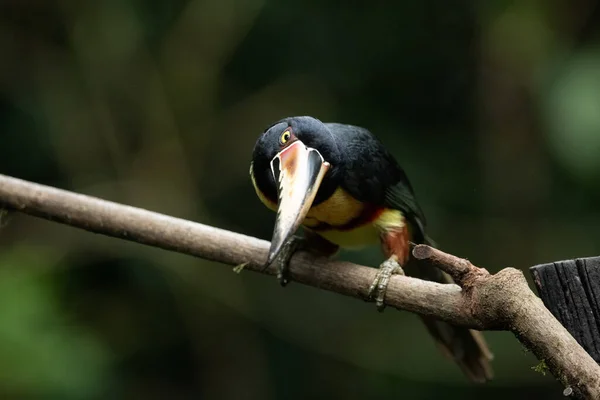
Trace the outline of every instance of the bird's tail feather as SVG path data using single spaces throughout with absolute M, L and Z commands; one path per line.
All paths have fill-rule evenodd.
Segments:
M 421 317 L 428 330 L 444 353 L 458 364 L 463 372 L 471 381 L 481 383 L 488 381 L 493 378 L 493 371 L 490 363 L 493 357 L 480 331 L 455 326 L 442 321 L 427 317 Z M 406 269 L 407 274 L 415 277 L 443 283 L 453 283 L 452 278 L 439 269 L 409 262 Z M 430 239 L 426 237 L 425 243 L 431 246 L 436 246 Z
M 423 320 L 428 330 L 442 350 L 442 352 L 457 363 L 463 372 L 472 382 L 483 383 L 493 378 L 493 371 L 490 362 L 493 357 L 481 333 L 477 331 L 465 328 L 457 327 L 441 321 L 430 318 L 422 317 Z

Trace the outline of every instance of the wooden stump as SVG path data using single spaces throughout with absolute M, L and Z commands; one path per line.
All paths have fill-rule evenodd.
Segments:
M 596 362 L 600 363 L 600 257 L 590 257 L 538 265 L 530 268 L 537 289 L 544 304 L 580 344 L 593 358 Z

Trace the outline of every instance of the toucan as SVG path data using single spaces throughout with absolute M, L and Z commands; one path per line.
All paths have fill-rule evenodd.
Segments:
M 325 123 L 308 115 L 283 118 L 269 126 L 257 139 L 252 156 L 250 176 L 258 198 L 267 207 L 277 213 L 266 267 L 276 264 L 279 282 L 284 286 L 289 282 L 288 266 L 292 255 L 300 249 L 331 257 L 341 248 L 357 248 L 380 242 L 385 258 L 369 291 L 368 297 L 374 299 L 380 312 L 384 308 L 385 292 L 391 275 L 402 272 L 409 259 L 411 243 L 434 244 L 425 233 L 426 221 L 406 174 L 380 140 L 365 128 L 339 123 Z M 455 360 L 468 378 L 476 383 L 491 380 L 493 373 L 490 363 L 492 355 L 480 332 L 456 326 L 428 317 L 422 317 L 428 330 L 446 355 Z M 453 282 L 448 275 L 433 267 L 418 266 L 412 276 L 444 283 Z M 294 235 L 302 224 L 304 237 Z

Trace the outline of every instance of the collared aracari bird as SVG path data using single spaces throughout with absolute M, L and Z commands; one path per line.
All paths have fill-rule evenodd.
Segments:
M 300 248 L 327 256 L 334 255 L 340 247 L 354 248 L 380 242 L 386 261 L 381 264 L 376 278 L 369 290 L 369 298 L 374 297 L 379 310 L 383 310 L 385 293 L 391 274 L 404 272 L 400 266 L 405 266 L 410 256 L 410 243 L 431 243 L 425 233 L 425 218 L 415 198 L 414 192 L 404 171 L 380 141 L 368 130 L 355 126 L 336 123 L 324 123 L 311 116 L 283 118 L 266 129 L 256 142 L 250 168 L 250 175 L 258 197 L 268 208 L 277 212 L 276 221 L 266 267 L 276 263 L 279 281 L 284 285 L 288 282 L 288 264 L 293 253 Z M 429 331 L 445 353 L 456 361 L 468 378 L 476 382 L 485 382 L 493 377 L 490 362 L 492 356 L 480 332 L 455 326 L 432 318 L 422 317 Z M 449 276 L 436 268 L 420 266 L 411 273 L 416 277 L 444 283 L 453 282 Z M 300 225 L 304 227 L 304 238 L 294 235 Z

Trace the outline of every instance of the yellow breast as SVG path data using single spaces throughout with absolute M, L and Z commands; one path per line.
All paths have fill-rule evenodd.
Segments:
M 349 223 L 363 212 L 365 205 L 357 200 L 340 187 L 326 200 L 315 206 L 311 207 L 303 223 L 306 227 L 314 227 L 322 223 L 325 223 L 332 226 L 342 226 Z
M 354 249 L 363 247 L 374 244 L 379 243 L 383 232 L 404 227 L 404 218 L 402 212 L 398 210 L 385 209 L 372 221 L 365 222 L 364 224 L 349 230 L 339 230 L 334 228 L 325 230 L 313 231 L 327 240 L 343 248 Z M 308 225 L 306 229 L 311 229 Z
M 302 224 L 307 228 L 316 227 L 324 223 L 333 227 L 347 225 L 364 211 L 365 205 L 340 188 L 338 188 L 329 199 L 311 208 Z M 338 230 L 334 228 L 331 229 L 314 231 L 317 234 L 323 237 L 329 241 L 342 247 L 349 248 L 361 247 L 377 241 L 378 235 L 376 228 L 370 223 L 348 230 Z

